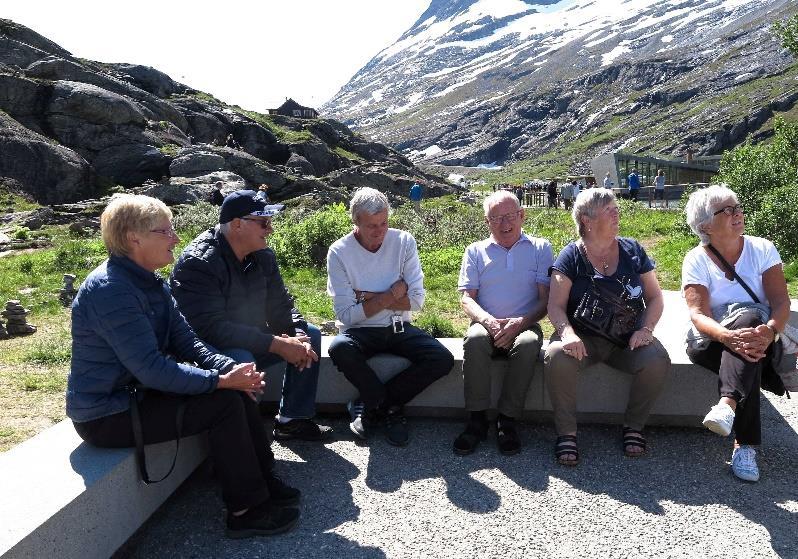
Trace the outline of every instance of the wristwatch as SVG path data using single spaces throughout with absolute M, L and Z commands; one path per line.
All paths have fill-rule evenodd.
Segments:
M 773 333 L 774 335 L 773 341 L 774 343 L 779 341 L 780 337 L 780 332 L 773 326 L 768 323 L 764 325 L 766 325 Z

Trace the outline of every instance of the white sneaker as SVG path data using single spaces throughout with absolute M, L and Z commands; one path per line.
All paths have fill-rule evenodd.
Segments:
M 746 481 L 755 482 L 759 480 L 759 472 L 756 460 L 756 452 L 752 446 L 743 445 L 733 450 L 731 465 L 732 471 L 736 477 Z
M 722 402 L 713 406 L 702 422 L 704 426 L 713 432 L 723 436 L 727 436 L 731 433 L 735 416 L 735 411 L 727 404 Z

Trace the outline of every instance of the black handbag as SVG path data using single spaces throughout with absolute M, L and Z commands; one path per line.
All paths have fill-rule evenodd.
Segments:
M 643 297 L 631 298 L 623 282 L 616 278 L 607 278 L 607 281 L 617 282 L 621 287 L 621 296 L 615 293 L 595 280 L 595 270 L 584 252 L 584 247 L 578 242 L 579 254 L 591 282 L 590 287 L 583 295 L 572 316 L 573 322 L 577 329 L 601 336 L 620 347 L 627 347 L 632 334 L 637 328 L 638 319 L 645 309 L 645 302 Z

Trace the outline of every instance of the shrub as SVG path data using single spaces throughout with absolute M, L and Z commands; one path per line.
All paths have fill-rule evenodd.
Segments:
M 770 239 L 775 243 L 783 259 L 794 259 L 798 257 L 798 193 L 793 186 L 783 186 L 767 193 L 763 196 L 760 208 L 748 221 L 748 227 L 758 235 Z
M 293 213 L 288 213 L 280 217 L 274 233 L 270 238 L 270 245 L 275 251 L 279 264 L 296 268 L 311 267 L 322 268 L 326 266 L 326 256 L 329 246 L 338 239 L 351 231 L 352 227 L 347 208 L 342 204 L 336 204 L 312 213 L 300 221 L 294 219 Z
M 22 226 L 16 229 L 13 234 L 13 238 L 17 240 L 28 240 L 30 235 L 30 229 L 26 227 Z
M 173 220 L 173 225 L 176 230 L 180 232 L 181 236 L 190 241 L 202 231 L 212 228 L 218 223 L 219 217 L 219 208 L 207 202 L 202 201 L 192 205 L 182 206 L 176 213 Z
M 33 261 L 29 258 L 21 261 L 19 266 L 20 272 L 24 274 L 29 275 L 33 272 Z

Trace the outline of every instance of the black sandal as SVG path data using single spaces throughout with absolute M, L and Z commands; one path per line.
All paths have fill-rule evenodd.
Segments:
M 557 437 L 555 445 L 555 456 L 559 465 L 570 466 L 576 466 L 579 462 L 580 459 L 576 442 L 578 438 L 574 435 L 562 435 Z M 573 456 L 574 460 L 563 460 L 567 456 Z
M 646 451 L 646 440 L 642 433 L 642 432 L 636 430 L 628 427 L 623 427 L 623 449 L 625 456 L 632 458 L 642 456 Z M 629 452 L 633 448 L 638 448 L 643 449 L 639 452 Z

